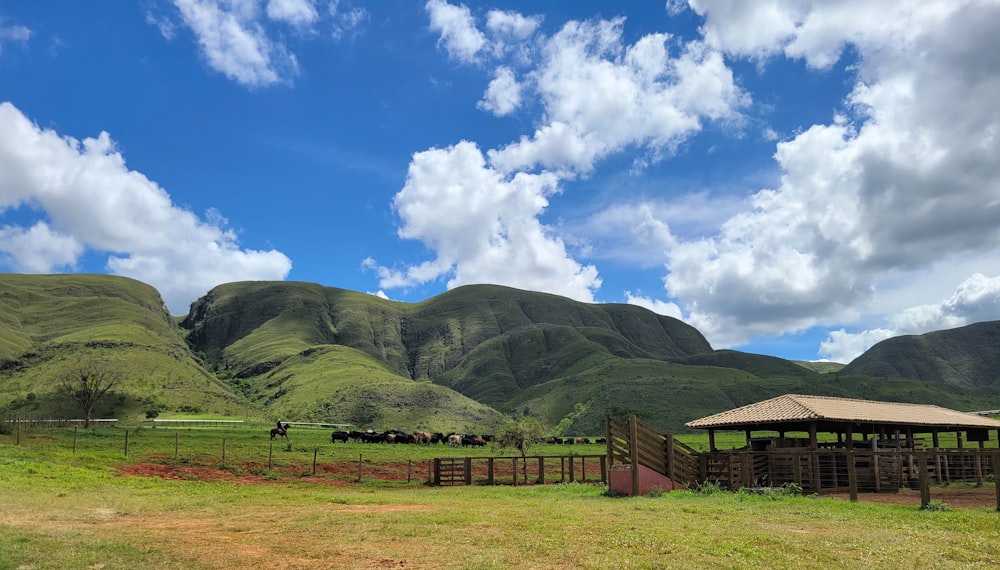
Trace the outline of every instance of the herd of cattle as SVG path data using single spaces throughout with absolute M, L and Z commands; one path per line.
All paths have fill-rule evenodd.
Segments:
M 416 444 L 441 444 L 456 447 L 481 447 L 497 438 L 493 435 L 460 434 L 456 433 L 445 434 L 438 432 L 417 431 L 410 433 L 397 430 L 390 430 L 382 432 L 372 430 L 364 431 L 334 431 L 331 435 L 331 444 L 340 441 L 346 443 L 350 441 L 365 443 Z M 552 436 L 540 440 L 550 444 L 605 444 L 605 438 L 598 438 L 593 441 L 589 438 L 557 437 Z

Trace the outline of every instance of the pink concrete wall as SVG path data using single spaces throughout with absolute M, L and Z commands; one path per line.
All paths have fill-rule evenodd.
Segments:
M 656 487 L 665 492 L 684 487 L 661 474 L 639 464 L 639 484 L 638 495 L 647 494 L 652 488 Z M 632 479 L 630 465 L 614 465 L 610 471 L 609 487 L 611 491 L 627 495 L 632 495 Z

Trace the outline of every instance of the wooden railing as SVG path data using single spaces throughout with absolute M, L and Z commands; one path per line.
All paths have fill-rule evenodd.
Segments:
M 438 458 L 432 459 L 432 471 L 431 482 L 436 485 L 470 485 L 474 484 L 497 485 L 515 485 L 578 482 L 607 482 L 607 464 L 605 455 L 558 455 L 556 456 L 458 457 Z
M 663 433 L 634 415 L 625 418 L 610 416 L 606 417 L 607 455 L 609 465 L 619 464 L 632 466 L 634 480 L 638 475 L 638 465 L 643 466 L 669 478 L 674 482 L 681 485 L 691 485 L 698 482 L 699 468 L 698 453 L 690 447 L 674 439 L 673 434 Z

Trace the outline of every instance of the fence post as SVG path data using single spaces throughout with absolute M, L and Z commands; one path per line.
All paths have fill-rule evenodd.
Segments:
M 273 441 L 269 443 L 268 465 L 268 470 L 271 470 L 273 467 Z
M 857 502 L 858 498 L 858 488 L 856 466 L 856 457 L 853 450 L 847 452 L 848 478 L 850 502 Z
M 408 459 L 407 462 L 407 483 L 411 483 L 412 479 L 412 460 Z
M 359 456 L 357 482 L 359 482 L 362 480 L 363 464 L 363 458 L 362 454 L 359 454 Z
M 175 450 L 174 459 L 176 460 L 178 459 L 179 451 L 179 432 L 175 432 Z
M 441 481 L 441 458 L 433 458 L 433 483 L 436 485 L 440 485 Z
M 544 459 L 541 455 L 538 458 L 538 484 L 544 484 Z
M 1000 451 L 993 452 L 992 465 L 994 479 L 997 507 L 997 511 L 1000 512 Z
M 600 458 L 600 465 L 601 483 L 606 484 L 608 483 L 607 468 L 607 456 L 602 455 Z
M 634 414 L 630 414 L 628 420 L 628 431 L 630 458 L 631 478 L 631 496 L 639 496 L 639 472 L 638 449 L 638 431 L 637 418 Z M 572 458 L 570 458 L 570 481 L 573 482 L 573 473 Z
M 473 480 L 472 471 L 472 457 L 466 457 L 464 462 L 465 472 L 465 485 L 472 485 Z
M 496 484 L 495 483 L 494 457 L 489 457 L 487 460 L 487 484 L 491 486 Z
M 513 484 L 515 487 L 518 486 L 517 459 L 516 456 L 512 459 L 513 473 Z
M 73 453 L 76 453 L 77 447 L 77 435 L 78 427 L 74 425 L 73 446 Z
M 124 456 L 127 457 L 128 455 L 128 431 L 126 428 L 125 432 L 124 443 Z
M 226 438 L 223 438 L 222 441 L 221 465 L 224 467 L 225 466 L 226 454 Z
M 928 464 L 927 452 L 919 452 L 919 480 L 921 496 L 921 507 L 927 507 L 930 502 L 930 483 L 927 470 Z
M 666 461 L 666 475 L 671 481 L 675 480 L 674 463 L 673 457 L 674 453 L 674 435 L 669 433 L 665 435 Z
M 315 476 L 316 472 L 316 468 L 318 451 L 318 447 L 314 447 L 314 456 L 312 466 L 312 475 Z M 409 476 L 408 474 L 408 478 L 409 480 Z

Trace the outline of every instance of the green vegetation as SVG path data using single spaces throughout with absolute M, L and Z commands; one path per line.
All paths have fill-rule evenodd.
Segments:
M 859 372 L 869 355 L 842 369 L 729 350 L 713 350 L 695 328 L 636 306 L 585 304 L 557 296 L 487 285 L 461 287 L 420 303 L 408 304 L 316 284 L 291 282 L 253 282 L 221 284 L 196 302 L 182 321 L 168 315 L 155 289 L 131 280 L 108 276 L 42 276 L 0 275 L 0 407 L 12 414 L 71 418 L 78 408 L 56 394 L 57 380 L 78 366 L 100 365 L 124 378 L 94 410 L 95 417 L 111 416 L 129 421 L 193 413 L 345 423 L 364 428 L 494 433 L 509 417 L 535 416 L 552 435 L 599 434 L 606 414 L 635 413 L 667 431 L 682 432 L 687 421 L 782 394 L 798 393 L 935 404 L 962 410 L 1000 409 L 1000 384 L 968 375 L 997 359 L 987 342 L 999 324 L 985 323 L 953 334 L 921 337 L 921 353 L 940 369 L 946 364 L 965 375 L 961 382 L 912 374 L 907 379 L 894 374 L 908 372 L 894 364 L 876 374 Z M 910 352 L 879 350 L 886 355 L 917 361 Z M 974 351 L 959 349 L 967 341 Z
M 793 488 L 765 494 L 724 492 L 706 487 L 699 492 L 676 491 L 631 498 L 611 498 L 602 486 L 583 484 L 508 487 L 426 487 L 421 481 L 391 485 L 365 478 L 360 484 L 338 481 L 333 475 L 308 476 L 315 442 L 325 463 L 343 455 L 353 463 L 358 448 L 396 463 L 423 448 L 447 453 L 445 446 L 343 445 L 318 442 L 327 430 L 293 432 L 291 450 L 274 445 L 275 467 L 237 465 L 241 453 L 255 453 L 269 443 L 260 429 L 130 429 L 130 456 L 123 457 L 122 429 L 79 430 L 77 453 L 71 452 L 72 430 L 41 430 L 24 434 L 19 446 L 10 435 L 0 436 L 0 484 L 5 504 L 0 513 L 0 568 L 155 568 L 200 569 L 245 567 L 596 568 L 729 567 L 806 568 L 913 568 L 990 567 L 1000 565 L 998 513 L 991 509 L 952 508 L 936 502 L 931 509 L 799 496 Z M 214 469 L 194 465 L 194 457 L 221 457 L 221 437 L 227 441 L 226 480 L 213 480 Z M 142 476 L 121 476 L 151 465 L 175 469 Z M 171 458 L 175 436 L 180 441 L 181 459 Z

